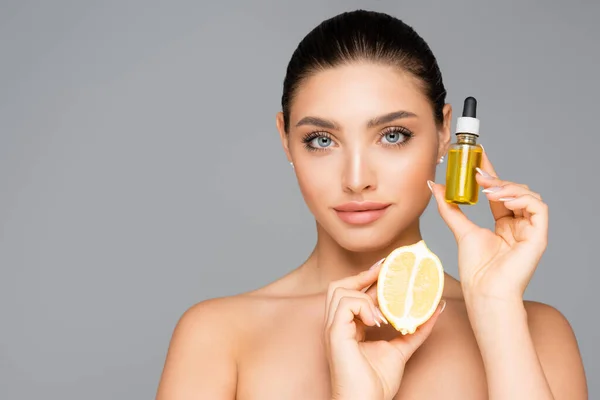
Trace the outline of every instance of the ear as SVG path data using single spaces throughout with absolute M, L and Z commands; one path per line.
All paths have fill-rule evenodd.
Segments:
M 443 121 L 441 130 L 439 132 L 439 138 L 438 159 L 443 156 L 446 155 L 451 141 L 451 134 L 452 112 L 452 106 L 449 104 L 445 104 L 443 108 Z
M 289 144 L 288 135 L 285 131 L 284 123 L 283 112 L 278 112 L 276 116 L 276 123 L 282 145 L 288 161 L 292 162 L 291 155 L 289 149 Z

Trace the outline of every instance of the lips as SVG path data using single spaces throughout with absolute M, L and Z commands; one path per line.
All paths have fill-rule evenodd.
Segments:
M 377 210 L 381 210 L 386 208 L 390 205 L 389 203 L 367 202 L 349 202 L 333 208 L 337 211 L 348 212 L 356 212 Z
M 390 205 L 389 203 L 367 202 L 350 202 L 334 207 L 334 209 L 339 218 L 343 221 L 350 224 L 357 225 L 369 224 L 377 220 L 382 217 Z

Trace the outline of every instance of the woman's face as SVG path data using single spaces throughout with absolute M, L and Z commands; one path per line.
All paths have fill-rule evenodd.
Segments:
M 451 110 L 449 104 L 444 108 L 445 120 L 441 129 L 435 123 L 432 107 L 414 78 L 391 67 L 366 63 L 359 63 L 318 72 L 303 83 L 298 90 L 291 106 L 289 134 L 284 133 L 282 112 L 277 115 L 277 124 L 287 156 L 294 166 L 300 189 L 309 208 L 320 226 L 341 246 L 351 251 L 371 251 L 390 245 L 407 228 L 414 227 L 429 201 L 431 194 L 426 181 L 434 178 L 438 160 L 446 151 L 450 136 Z

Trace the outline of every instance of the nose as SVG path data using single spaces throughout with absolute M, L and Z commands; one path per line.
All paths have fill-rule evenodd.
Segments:
M 367 191 L 374 190 L 376 187 L 376 175 L 374 167 L 370 161 L 365 151 L 356 150 L 347 155 L 344 164 L 342 182 L 344 191 L 350 193 L 361 193 Z

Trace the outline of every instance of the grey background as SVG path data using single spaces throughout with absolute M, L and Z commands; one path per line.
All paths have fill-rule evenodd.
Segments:
M 600 359 L 597 287 L 600 277 L 597 253 L 598 150 L 598 48 L 600 7 L 593 1 L 546 2 L 410 1 L 300 1 L 293 2 L 89 1 L 1 1 L 0 12 L 0 399 L 153 399 L 172 330 L 183 311 L 202 299 L 239 293 L 270 282 L 302 263 L 315 242 L 314 222 L 302 200 L 292 170 L 286 162 L 275 126 L 285 68 L 296 45 L 317 23 L 340 12 L 360 8 L 388 12 L 409 22 L 428 42 L 439 60 L 452 104 L 458 111 L 466 95 L 478 97 L 483 143 L 503 178 L 529 184 L 551 206 L 550 244 L 525 297 L 552 304 L 568 317 L 578 337 L 589 381 L 590 398 L 600 397 Z M 455 242 L 431 202 L 422 219 L 425 239 L 444 261 L 446 269 L 457 277 Z M 486 203 L 465 210 L 476 223 L 492 227 Z M 443 167 L 437 177 L 443 182 Z

